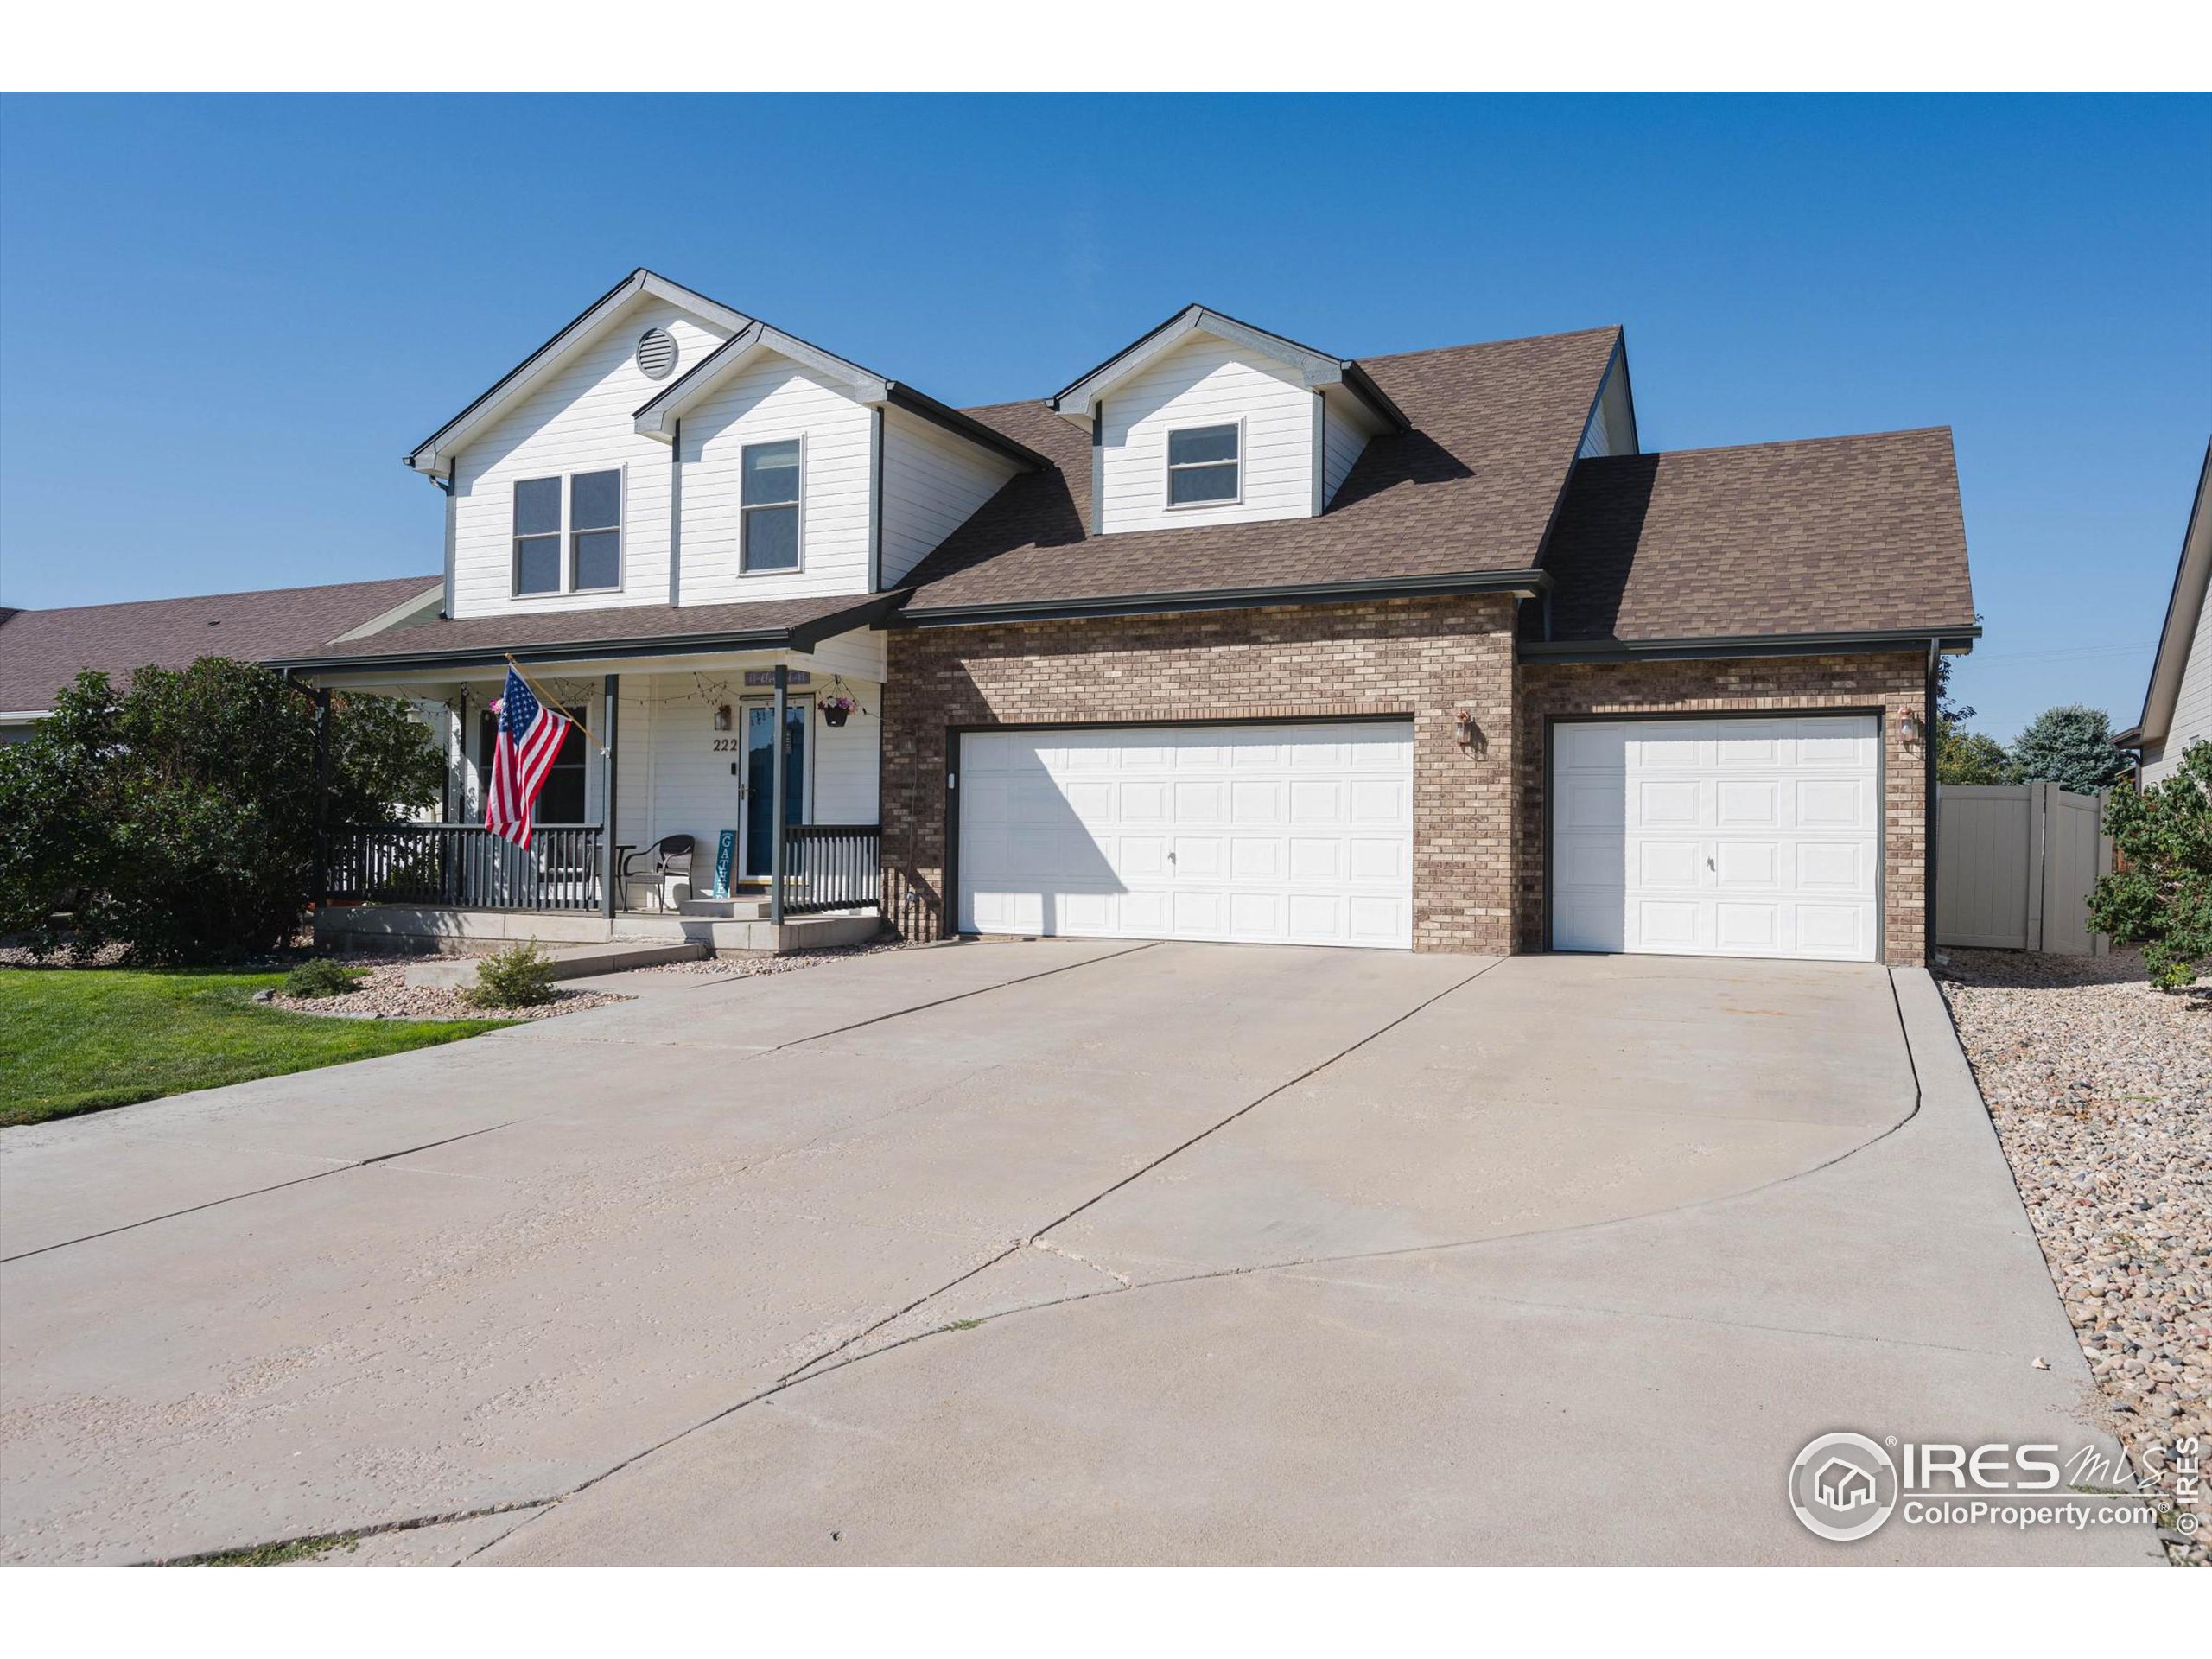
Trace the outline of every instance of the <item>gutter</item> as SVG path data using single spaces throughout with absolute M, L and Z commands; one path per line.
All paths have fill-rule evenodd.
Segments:
M 288 675 L 302 672 L 371 671 L 394 667 L 421 668 L 495 666 L 512 658 L 519 662 L 582 661 L 689 654 L 734 648 L 786 648 L 806 652 L 830 636 L 878 623 L 900 596 L 887 594 L 854 607 L 789 625 L 651 637 L 503 645 L 454 647 L 404 652 L 270 658 L 263 665 Z
M 1522 641 L 1516 644 L 1516 658 L 1524 663 L 1618 663 L 1650 660 L 1687 660 L 1930 650 L 1947 654 L 1967 653 L 1983 631 L 1977 623 L 1955 627 L 1623 640 Z
M 1047 457 L 978 420 L 899 381 L 887 382 L 887 403 L 934 423 L 1020 463 L 1026 470 L 1050 471 L 1054 464 Z
M 1332 604 L 1487 593 L 1510 593 L 1528 598 L 1549 592 L 1552 583 L 1548 574 L 1529 569 L 1326 583 L 1289 584 L 915 607 L 911 606 L 887 618 L 880 626 L 899 629 L 1170 613 L 1294 605 Z

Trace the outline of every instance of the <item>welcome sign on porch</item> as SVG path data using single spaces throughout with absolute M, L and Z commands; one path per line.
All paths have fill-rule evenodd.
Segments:
M 729 897 L 736 841 L 736 830 L 726 829 L 720 833 L 715 859 L 713 890 L 709 896 L 719 899 Z

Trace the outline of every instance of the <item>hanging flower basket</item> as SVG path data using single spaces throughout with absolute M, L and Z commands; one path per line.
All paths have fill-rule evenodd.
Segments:
M 852 698 L 840 695 L 835 695 L 822 699 L 818 705 L 825 723 L 831 728 L 843 728 L 856 705 Z

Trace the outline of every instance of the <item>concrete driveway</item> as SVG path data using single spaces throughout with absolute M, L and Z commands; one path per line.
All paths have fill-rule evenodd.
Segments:
M 161 1560 L 326 1532 L 375 1531 L 356 1559 L 609 1561 L 2149 1560 L 2147 1536 L 1891 1528 L 1861 1545 L 1824 1544 L 1800 1529 L 1782 1498 L 1790 1458 L 1822 1430 L 2084 1441 L 2088 1381 L 1933 988 L 1923 975 L 1792 964 L 1044 942 L 931 948 L 669 995 L 434 1049 L 0 1135 L 0 1549 L 14 1560 Z

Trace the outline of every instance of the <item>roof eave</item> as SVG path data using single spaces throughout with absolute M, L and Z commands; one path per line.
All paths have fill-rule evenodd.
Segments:
M 1103 595 L 1048 597 L 1033 600 L 917 607 L 910 603 L 883 620 L 885 627 L 917 628 L 1113 617 L 1287 606 L 1339 604 L 1496 592 L 1532 598 L 1549 591 L 1552 579 L 1541 570 L 1511 569 L 1321 583 L 1284 584 Z
M 826 638 L 874 625 L 896 603 L 899 594 L 874 594 L 848 607 L 790 624 L 656 636 L 635 636 L 600 640 L 566 640 L 512 645 L 435 648 L 419 652 L 298 656 L 264 659 L 263 666 L 284 674 L 369 672 L 394 668 L 435 669 L 494 666 L 511 658 L 519 662 L 614 659 L 684 655 L 735 648 L 788 648 L 808 652 Z
M 1516 642 L 1516 656 L 1524 663 L 1605 663 L 1888 652 L 1923 650 L 1931 645 L 1945 654 L 1967 654 L 1982 631 L 1978 623 L 1910 628 L 1654 639 Z
M 2205 605 L 2212 601 L 2212 442 L 2209 442 L 2176 569 L 2146 688 L 2141 717 L 2133 730 L 2139 741 L 2145 733 L 2152 734 L 2152 741 L 2161 741 L 2168 734 L 2183 677 Z

